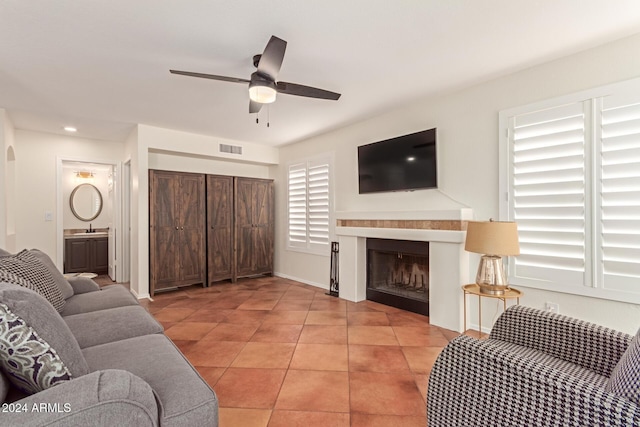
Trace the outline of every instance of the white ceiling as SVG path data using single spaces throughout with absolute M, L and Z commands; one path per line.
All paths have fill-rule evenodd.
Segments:
M 275 145 L 290 143 L 363 119 L 424 96 L 474 84 L 640 32 L 640 0 L 395 0 L 162 0 L 43 1 L 6 0 L 0 1 L 0 108 L 6 108 L 16 128 L 61 133 L 64 125 L 78 126 L 77 136 L 122 141 L 135 123 L 139 123 L 236 140 Z M 261 113 L 259 126 L 248 112 L 248 92 L 245 85 L 171 75 L 169 68 L 246 78 L 254 71 L 251 56 L 262 52 L 271 34 L 289 42 L 279 79 L 343 93 L 338 102 L 283 95 Z

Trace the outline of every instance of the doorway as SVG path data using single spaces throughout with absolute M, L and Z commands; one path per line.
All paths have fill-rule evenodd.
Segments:
M 68 244 L 71 239 L 98 240 L 105 244 L 87 245 L 87 248 L 97 247 L 105 249 L 87 255 L 87 260 L 94 260 L 87 267 L 87 273 L 98 272 L 91 269 L 104 270 L 114 282 L 120 280 L 118 263 L 121 251 L 119 246 L 120 234 L 120 188 L 118 176 L 119 165 L 115 163 L 74 159 L 59 159 L 57 174 L 58 185 L 57 194 L 58 202 L 56 219 L 57 233 L 57 253 L 56 262 L 60 271 L 65 271 L 68 263 L 72 261 L 73 254 L 66 254 Z M 84 206 L 73 205 L 78 196 L 88 191 L 93 194 L 87 214 Z M 83 203 L 81 197 L 77 203 Z

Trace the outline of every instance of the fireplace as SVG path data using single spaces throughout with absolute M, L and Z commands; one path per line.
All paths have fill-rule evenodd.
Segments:
M 366 238 L 367 257 L 366 298 L 370 300 L 417 313 L 429 315 L 429 242 L 370 238 Z

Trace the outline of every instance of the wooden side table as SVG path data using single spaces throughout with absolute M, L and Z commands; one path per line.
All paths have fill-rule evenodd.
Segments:
M 481 293 L 479 285 L 475 284 L 471 284 L 463 285 L 462 288 L 464 295 L 464 330 L 467 331 L 467 295 L 474 295 L 478 296 L 479 324 L 479 336 L 480 338 L 482 333 L 481 322 L 481 300 L 483 297 L 490 298 L 499 299 L 503 301 L 503 310 L 506 310 L 507 306 L 507 300 L 516 298 L 516 304 L 520 304 L 520 298 L 523 294 L 523 292 L 514 288 L 508 288 L 504 294 L 496 295 Z

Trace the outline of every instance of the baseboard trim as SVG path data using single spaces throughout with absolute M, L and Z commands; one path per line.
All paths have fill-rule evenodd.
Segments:
M 321 289 L 327 290 L 329 289 L 327 285 L 311 281 L 293 276 L 278 272 L 274 272 L 274 276 L 281 277 L 287 279 L 296 281 L 309 285 L 317 287 Z
M 149 293 L 147 293 L 139 295 L 135 290 L 131 289 L 129 289 L 136 299 L 149 299 L 152 301 L 154 300 L 151 298 Z

